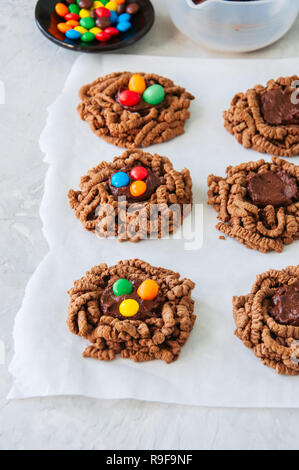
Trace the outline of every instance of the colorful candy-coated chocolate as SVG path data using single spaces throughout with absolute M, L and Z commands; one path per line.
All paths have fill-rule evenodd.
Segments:
M 115 28 L 111 26 L 107 28 L 103 31 L 106 33 L 110 35 L 111 36 L 117 36 L 119 33 L 119 31 Z
M 77 31 L 82 35 L 88 31 L 88 30 L 82 27 L 82 26 L 78 26 L 73 29 Z
M 111 35 L 107 33 L 104 31 L 100 33 L 99 32 L 96 36 L 96 39 L 101 42 L 106 42 L 110 40 L 111 39 Z
M 95 40 L 95 35 L 89 31 L 88 31 L 82 35 L 81 40 L 81 41 L 86 42 L 91 42 Z
M 92 8 L 93 4 L 93 0 L 79 0 L 79 7 L 83 9 L 88 9 Z
M 69 29 L 71 30 L 66 31 L 65 35 L 68 39 L 73 40 L 79 40 L 81 37 L 81 33 L 78 31 L 74 29 Z
M 65 15 L 65 19 L 66 21 L 73 20 L 79 21 L 80 20 L 80 16 L 77 14 L 73 13 L 69 13 Z
M 129 4 L 126 8 L 126 12 L 130 14 L 131 15 L 133 15 L 137 13 L 140 9 L 140 5 L 137 3 L 133 3 Z
M 102 32 L 102 30 L 100 28 L 96 27 L 92 28 L 89 30 L 89 32 L 94 34 L 95 35 Z
M 110 13 L 110 20 L 111 24 L 114 24 L 118 22 L 118 15 L 115 11 L 111 10 Z
M 132 317 L 136 315 L 138 313 L 139 309 L 139 305 L 137 301 L 133 299 L 127 299 L 120 303 L 119 310 L 120 314 L 126 317 Z
M 159 286 L 158 285 L 154 280 L 148 279 L 147 279 L 140 285 L 137 291 L 137 293 L 142 300 L 152 300 L 156 298 L 158 294 L 159 290 Z
M 129 22 L 131 18 L 131 14 L 130 16 L 128 13 L 125 13 L 121 14 L 118 18 L 118 22 Z
M 119 5 L 123 4 L 127 1 L 125 0 L 115 0 L 115 2 Z
M 89 30 L 90 29 L 95 27 L 95 20 L 90 17 L 84 17 L 86 18 L 81 18 L 80 23 L 81 26 Z
M 137 74 L 135 74 L 130 78 L 129 85 L 129 90 L 134 91 L 142 95 L 144 92 L 146 88 L 146 83 L 144 79 L 141 75 Z
M 79 22 L 75 20 L 69 20 L 65 23 L 71 26 L 73 28 L 77 26 L 79 26 Z
M 132 26 L 130 22 L 124 21 L 122 21 L 117 24 L 117 28 L 120 32 L 124 32 L 128 31 L 131 27 Z
M 164 89 L 161 85 L 157 84 L 154 84 L 146 89 L 143 95 L 143 99 L 149 104 L 153 105 L 157 105 L 161 103 L 164 99 L 165 97 L 165 93 Z
M 109 1 L 110 0 L 102 0 L 103 5 L 105 6 Z
M 132 107 L 136 106 L 141 100 L 141 98 L 139 94 L 134 91 L 126 90 L 125 90 L 120 93 L 119 93 L 118 97 L 119 101 L 123 106 Z
M 116 2 L 114 1 L 109 1 L 106 5 L 105 7 L 110 10 L 112 10 L 116 12 L 118 6 Z
M 96 20 L 96 24 L 100 29 L 104 30 L 111 25 L 110 18 L 104 17 L 97 17 Z
M 84 18 L 91 17 L 91 15 L 90 10 L 85 9 L 81 9 L 79 13 L 80 18 Z
M 137 181 L 139 180 L 143 180 L 147 177 L 148 173 L 147 169 L 141 166 L 137 166 L 133 168 L 132 169 L 130 173 L 131 178 L 132 178 Z
M 133 197 L 139 197 L 143 195 L 146 191 L 147 187 L 146 183 L 143 181 L 135 181 L 131 184 L 130 188 L 130 192 Z
M 113 292 L 115 296 L 119 296 L 128 295 L 132 293 L 133 289 L 133 287 L 130 281 L 126 279 L 118 279 L 113 285 Z
M 92 9 L 101 8 L 99 7 L 104 7 L 104 3 L 101 1 L 95 1 L 94 0 Z
M 66 13 L 67 15 L 69 11 L 67 6 L 65 4 L 61 3 L 57 3 L 55 6 L 55 11 L 59 16 L 64 17 L 65 17 Z
M 99 17 L 105 17 L 110 18 L 110 10 L 104 7 L 101 7 L 96 9 L 96 13 L 98 16 Z
M 57 24 L 57 27 L 60 32 L 65 33 L 69 30 L 72 29 L 72 26 L 67 24 L 68 23 L 61 23 Z
M 129 183 L 129 176 L 124 172 L 116 172 L 111 178 L 111 182 L 112 186 L 117 187 L 115 188 L 123 187 L 127 186 Z M 98 36 L 97 34 L 96 38 Z M 104 33 L 99 33 L 102 34 Z
M 70 13 L 76 14 L 79 15 L 80 9 L 80 7 L 76 4 L 72 4 L 70 5 L 69 5 L 68 9 Z

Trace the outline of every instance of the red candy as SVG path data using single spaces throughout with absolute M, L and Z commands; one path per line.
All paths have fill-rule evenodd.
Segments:
M 107 33 L 104 31 L 96 34 L 96 38 L 98 41 L 105 42 L 110 40 L 111 39 L 111 35 Z
M 110 18 L 111 13 L 110 10 L 104 7 L 100 7 L 96 9 L 96 13 L 98 17 L 105 17 Z
M 132 169 L 130 173 L 131 178 L 132 178 L 135 180 L 143 180 L 147 177 L 148 173 L 148 172 L 145 168 L 141 166 L 137 166 Z
M 73 20 L 79 21 L 80 20 L 80 16 L 74 13 L 70 13 L 66 14 L 64 18 L 65 18 L 66 21 Z
M 108 27 L 103 31 L 106 33 L 110 35 L 111 36 L 117 36 L 119 34 L 119 30 L 113 27 Z
M 132 107 L 136 106 L 140 101 L 141 99 L 140 95 L 136 92 L 128 90 L 125 90 L 120 93 L 119 93 L 118 97 L 119 101 L 123 106 Z

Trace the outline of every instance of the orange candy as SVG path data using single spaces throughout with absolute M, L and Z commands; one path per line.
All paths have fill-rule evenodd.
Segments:
M 56 25 L 58 26 L 57 27 L 60 32 L 64 33 L 71 29 L 73 29 L 73 26 L 69 25 L 71 24 L 64 23 L 60 23 Z
M 125 3 L 126 0 L 115 0 L 115 2 L 119 5 Z
M 65 23 L 69 25 L 73 28 L 79 26 L 80 23 L 76 20 L 69 20 Z
M 158 294 L 159 290 L 159 286 L 158 285 L 155 281 L 148 279 L 143 282 L 139 287 L 137 291 L 137 293 L 142 300 L 152 300 L 156 298 Z
M 133 74 L 130 79 L 128 87 L 129 87 L 129 90 L 134 91 L 142 95 L 146 89 L 146 83 L 144 79 L 141 75 L 137 74 Z
M 66 5 L 62 3 L 57 3 L 55 6 L 55 11 L 59 16 L 64 17 L 65 17 L 65 15 L 69 13 L 69 11 Z
M 143 195 L 146 191 L 147 187 L 146 183 L 143 181 L 136 181 L 132 183 L 130 187 L 130 191 L 131 195 L 135 197 L 139 197 Z

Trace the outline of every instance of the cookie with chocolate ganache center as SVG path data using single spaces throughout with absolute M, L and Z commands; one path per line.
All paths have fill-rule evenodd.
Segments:
M 228 167 L 226 177 L 219 177 L 211 174 L 208 179 L 209 190 L 208 195 L 208 204 L 213 206 L 219 214 L 220 223 L 215 227 L 226 235 L 230 236 L 250 248 L 265 253 L 271 251 L 283 252 L 284 246 L 290 244 L 299 238 L 299 166 L 287 162 L 274 156 L 271 163 L 261 160 L 254 162 L 244 163 L 235 167 Z
M 281 374 L 294 376 L 299 374 L 299 265 L 289 267 L 281 271 L 271 270 L 258 276 L 250 294 L 233 298 L 234 316 L 236 327 L 235 333 L 245 346 L 253 350 L 254 354 L 267 366 L 271 367 Z
M 79 94 L 81 102 L 77 108 L 81 119 L 88 122 L 93 132 L 98 136 L 115 145 L 129 149 L 144 147 L 157 143 L 162 143 L 184 133 L 185 121 L 190 118 L 189 106 L 194 97 L 182 87 L 175 85 L 173 81 L 167 78 L 154 74 L 123 72 L 118 72 L 99 78 L 92 83 L 81 87 Z
M 182 224 L 185 216 L 189 214 L 193 205 L 192 182 L 189 170 L 185 169 L 179 172 L 174 169 L 169 159 L 156 154 L 152 155 L 139 150 L 125 151 L 120 157 L 115 157 L 112 163 L 103 161 L 81 178 L 80 190 L 76 191 L 72 189 L 68 192 L 69 204 L 85 229 L 94 233 L 101 237 L 117 237 L 119 241 L 127 241 L 135 242 L 149 238 L 161 238 L 175 232 Z
M 118 262 L 115 266 L 108 267 L 105 263 L 94 267 L 83 277 L 74 283 L 73 288 L 69 291 L 70 301 L 67 322 L 70 332 L 92 343 L 84 350 L 83 356 L 100 360 L 113 360 L 117 355 L 138 362 L 148 361 L 158 359 L 170 363 L 178 359 L 182 348 L 187 341 L 193 328 L 196 318 L 194 314 L 194 303 L 190 295 L 195 285 L 190 279 L 181 279 L 179 274 L 168 269 L 155 267 L 139 259 L 132 259 Z
M 298 83 L 299 77 L 295 75 L 291 77 L 283 77 L 276 80 L 270 80 L 266 86 L 258 85 L 244 93 L 238 93 L 233 99 L 231 103 L 231 107 L 223 113 L 225 128 L 246 148 L 251 148 L 260 152 L 283 157 L 291 157 L 299 155 L 299 106 L 298 91 L 296 91 L 296 83 Z

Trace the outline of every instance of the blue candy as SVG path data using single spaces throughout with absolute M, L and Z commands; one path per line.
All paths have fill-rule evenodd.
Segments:
M 111 24 L 114 24 L 118 22 L 118 18 L 119 18 L 117 13 L 115 11 L 111 10 L 110 19 Z
M 116 172 L 111 178 L 111 182 L 112 186 L 116 187 L 116 188 L 128 186 L 130 180 L 128 175 L 126 173 L 122 172 Z
M 81 33 L 79 31 L 72 29 L 67 31 L 66 31 L 65 35 L 68 39 L 73 40 L 77 40 L 81 38 Z
M 118 18 L 118 22 L 130 22 L 131 18 L 131 15 L 127 13 L 125 13 L 121 14 Z
M 126 21 L 121 21 L 121 22 L 117 24 L 116 28 L 121 32 L 125 32 L 129 30 L 131 27 L 132 26 L 130 22 Z

